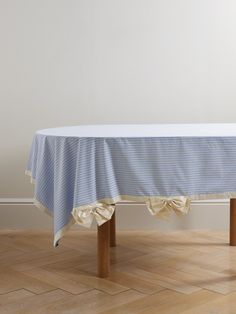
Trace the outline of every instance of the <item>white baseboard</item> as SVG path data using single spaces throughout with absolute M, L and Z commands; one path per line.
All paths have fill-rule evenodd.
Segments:
M 33 198 L 0 198 L 0 205 L 12 204 L 17 205 L 17 204 L 20 205 L 24 204 L 28 205 L 32 205 L 34 202 Z M 209 204 L 210 205 L 217 205 L 228 204 L 230 200 L 224 199 L 211 200 L 213 199 L 209 200 L 202 200 L 192 201 L 192 204 L 205 205 Z M 139 202 L 130 202 L 123 201 L 118 203 L 118 204 L 127 205 L 132 205 L 136 204 L 137 205 L 141 205 L 145 203 Z
M 224 229 L 228 228 L 229 222 L 229 200 L 205 200 L 203 201 L 192 201 L 190 213 L 181 217 L 177 217 L 174 213 L 168 221 L 159 219 L 152 217 L 144 203 L 127 202 L 123 202 L 117 205 L 116 209 L 117 217 L 117 229 L 134 230 L 134 229 L 145 230 L 162 230 L 195 229 Z M 33 198 L 0 198 L 0 229 L 51 229 L 53 225 L 53 219 L 41 211 L 33 204 Z M 97 225 L 93 224 L 93 229 L 95 229 Z M 79 229 L 86 229 L 80 226 Z

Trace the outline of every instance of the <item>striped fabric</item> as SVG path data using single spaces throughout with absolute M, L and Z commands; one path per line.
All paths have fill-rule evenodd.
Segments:
M 54 218 L 54 245 L 56 245 L 66 229 L 73 223 L 72 210 L 76 208 L 85 208 L 98 203 L 111 204 L 121 200 L 146 201 L 153 197 L 173 197 L 184 196 L 191 200 L 196 199 L 235 197 L 236 193 L 236 124 L 209 124 L 206 125 L 184 125 L 184 129 L 180 132 L 181 125 L 171 125 L 172 130 L 171 134 L 164 131 L 169 129 L 168 125 L 153 125 L 150 131 L 150 125 L 136 125 L 138 136 L 134 136 L 135 131 L 132 126 L 116 126 L 116 132 L 109 132 L 109 126 L 93 126 L 93 133 L 86 136 L 86 126 L 81 127 L 51 129 L 39 131 L 34 135 L 26 171 L 31 177 L 35 185 L 35 203 L 48 211 Z M 198 136 L 198 130 L 206 129 L 205 135 Z M 144 137 L 140 136 L 143 128 Z M 222 128 L 223 136 L 219 136 Z M 128 129 L 125 136 L 124 128 Z M 119 136 L 119 129 L 123 130 Z M 128 133 L 129 127 L 133 130 Z

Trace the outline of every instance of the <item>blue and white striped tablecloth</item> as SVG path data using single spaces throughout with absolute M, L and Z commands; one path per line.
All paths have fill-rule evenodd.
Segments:
M 152 214 L 159 214 L 166 211 L 172 207 L 177 212 L 186 212 L 192 199 L 228 198 L 236 196 L 236 124 L 158 124 L 154 125 L 99 125 L 64 127 L 48 129 L 37 131 L 33 138 L 26 172 L 35 184 L 35 204 L 44 209 L 54 217 L 54 245 L 56 245 L 69 226 L 76 222 L 89 227 L 94 216 L 100 225 L 112 216 L 114 209 L 113 204 L 122 200 L 146 202 L 148 207 Z

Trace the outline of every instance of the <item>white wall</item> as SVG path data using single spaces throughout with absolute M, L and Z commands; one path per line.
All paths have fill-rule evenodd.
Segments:
M 0 184 L 0 198 L 9 198 L 14 202 L 15 198 L 32 198 L 33 189 L 24 173 L 25 166 L 33 133 L 38 129 L 58 126 L 91 123 L 110 123 L 235 122 L 236 112 L 236 35 L 236 1 L 230 0 L 82 0 L 0 0 Z M 5 208 L 2 204 L 0 208 L 0 220 L 5 222 Z M 15 214 L 28 217 L 25 211 L 15 210 Z M 216 218 L 221 222 L 225 214 L 223 210 Z M 206 209 L 207 214 L 210 218 L 210 210 Z M 8 220 L 6 227 L 10 224 Z

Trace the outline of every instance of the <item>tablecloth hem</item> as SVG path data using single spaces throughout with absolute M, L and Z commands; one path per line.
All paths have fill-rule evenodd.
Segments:
M 173 211 L 179 216 L 186 214 L 190 211 L 190 205 L 192 200 L 220 199 L 231 198 L 236 198 L 236 192 L 225 192 L 221 193 L 197 194 L 199 195 L 181 196 L 178 195 L 174 196 L 141 196 L 123 195 L 119 195 L 113 198 L 105 198 L 97 200 L 92 203 L 76 207 L 73 208 L 72 213 L 76 223 L 80 225 L 85 227 L 90 228 L 94 219 L 95 219 L 98 225 L 101 225 L 111 219 L 114 209 L 110 207 L 118 202 L 127 201 L 138 201 L 146 203 L 146 205 L 151 215 L 157 217 L 157 218 L 168 219 Z
M 65 226 L 55 233 L 53 243 L 54 247 L 57 247 L 59 243 L 59 241 L 65 234 L 68 229 L 74 224 L 75 224 L 75 221 L 73 217 L 71 217 L 71 218 L 67 224 Z M 34 204 L 37 208 L 41 210 L 45 213 L 51 217 L 53 217 L 53 215 L 51 211 L 47 208 L 40 202 L 36 199 L 34 199 Z
M 105 198 L 97 200 L 93 203 L 87 204 L 80 206 L 74 207 L 77 208 L 84 208 L 89 205 L 93 205 L 99 203 L 114 204 L 121 201 L 145 202 L 150 199 L 161 198 L 165 199 L 166 198 L 177 198 L 181 195 L 166 196 L 162 195 L 143 196 L 133 195 L 119 195 L 113 198 Z M 221 193 L 213 193 L 205 194 L 187 195 L 183 195 L 187 198 L 191 200 L 200 200 L 215 199 L 219 199 L 236 198 L 236 192 L 225 192 Z
M 190 208 L 190 204 L 192 200 L 220 199 L 231 198 L 236 198 L 236 192 L 232 191 L 230 192 L 201 194 L 182 196 L 178 195 L 172 196 L 150 196 L 128 195 L 119 195 L 115 197 L 99 199 L 92 203 L 79 206 L 74 206 L 71 212 L 72 216 L 69 221 L 65 226 L 55 233 L 54 238 L 54 246 L 56 247 L 60 240 L 71 226 L 76 223 L 88 228 L 91 227 L 94 217 L 96 220 L 98 225 L 101 225 L 111 219 L 113 213 L 115 209 L 115 204 L 124 201 L 145 202 L 151 214 L 159 218 L 168 218 L 173 208 L 178 217 L 181 214 L 187 214 Z M 52 217 L 53 213 L 35 198 L 34 204 Z M 30 176 L 32 184 L 36 183 L 30 170 L 26 170 L 25 174 Z
M 71 217 L 71 218 L 67 224 L 57 232 L 56 233 L 54 237 L 54 247 L 57 247 L 61 238 L 62 238 L 70 227 L 75 224 L 75 221 L 73 217 Z
M 74 224 L 75 224 L 75 220 L 74 220 L 73 216 L 72 216 L 68 223 L 65 226 L 55 233 L 53 243 L 54 247 L 57 247 L 59 243 L 59 241 L 65 234 L 68 229 Z M 45 213 L 51 217 L 53 217 L 53 213 L 39 201 L 35 198 L 34 199 L 34 204 L 37 208 L 41 210 Z M 32 176 L 32 175 L 31 171 L 27 170 L 25 172 L 26 175 L 30 176 L 31 182 L 33 184 L 35 184 L 35 180 Z
M 29 170 L 25 170 L 25 175 L 28 175 L 30 178 L 30 182 L 33 184 L 35 184 L 35 180 L 32 176 L 32 172 Z

